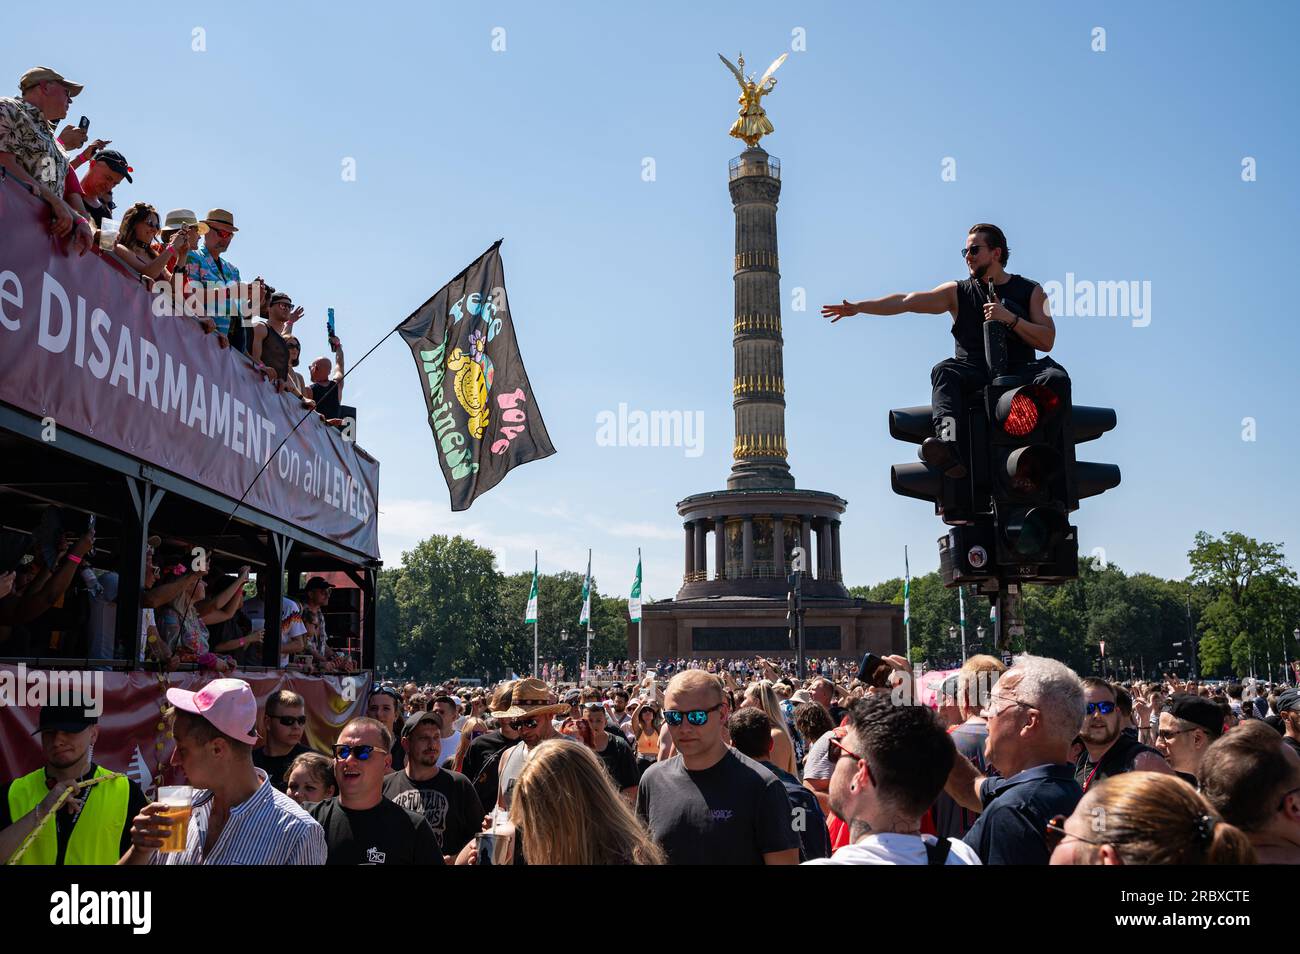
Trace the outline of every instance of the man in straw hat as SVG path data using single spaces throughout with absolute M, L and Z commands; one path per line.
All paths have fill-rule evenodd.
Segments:
M 58 238 L 69 237 L 83 255 L 89 248 L 93 237 L 90 225 L 64 199 L 70 163 L 53 136 L 56 123 L 66 117 L 71 102 L 84 88 L 49 67 L 39 66 L 29 70 L 19 79 L 20 97 L 0 97 L 0 167 L 34 192 L 50 206 L 53 218 L 50 231 Z
M 188 254 L 185 270 L 187 280 L 203 286 L 205 315 L 213 321 L 222 347 L 232 343 L 239 351 L 249 351 L 243 318 L 248 315 L 249 321 L 255 312 L 247 303 L 238 268 L 222 256 L 228 249 L 237 230 L 232 212 L 217 208 L 209 211 L 201 223 L 207 227 L 203 246 Z
M 518 733 L 520 741 L 501 756 L 497 803 L 499 813 L 508 812 L 515 783 L 523 769 L 540 743 L 549 739 L 569 739 L 555 730 L 551 717 L 569 710 L 569 706 L 555 701 L 548 688 L 541 680 L 529 677 L 521 680 L 514 685 L 511 704 L 508 709 L 492 712 L 492 716 Z

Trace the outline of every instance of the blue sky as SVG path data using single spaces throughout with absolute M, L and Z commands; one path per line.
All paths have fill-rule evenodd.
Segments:
M 726 186 L 737 87 L 715 54 L 744 52 L 751 71 L 790 51 L 766 106 L 777 130 L 763 145 L 783 162 L 780 238 L 790 463 L 801 487 L 833 491 L 850 501 L 843 532 L 846 581 L 865 584 L 901 573 L 904 544 L 916 573 L 936 568 L 940 524 L 925 505 L 890 493 L 887 468 L 913 453 L 887 436 L 887 408 L 928 402 L 928 368 L 952 352 L 946 317 L 858 318 L 828 326 L 819 304 L 934 286 L 965 274 L 957 253 L 972 222 L 1000 223 L 1012 247 L 1010 270 L 1037 280 L 1150 281 L 1149 325 L 1121 317 L 1058 317 L 1057 358 L 1072 372 L 1077 401 L 1117 407 L 1120 426 L 1085 455 L 1122 465 L 1123 484 L 1076 513 L 1084 553 L 1098 547 L 1123 568 L 1181 577 L 1194 531 L 1236 529 L 1295 548 L 1300 515 L 1273 502 L 1297 461 L 1297 324 L 1287 299 L 1297 251 L 1296 10 L 1294 4 L 1092 3 L 837 3 L 718 4 L 249 4 L 77 9 L 76 44 L 33 7 L 8 11 L 0 48 L 10 76 L 46 63 L 88 86 L 72 107 L 127 155 L 137 173 L 118 201 L 233 210 L 241 230 L 228 255 L 247 277 L 260 273 L 308 308 L 298 332 L 309 354 L 324 353 L 324 308 L 334 306 L 349 358 L 360 355 L 499 236 L 519 342 L 557 454 L 517 470 L 464 514 L 450 514 L 410 354 L 395 335 L 349 378 L 345 398 L 359 406 L 359 441 L 381 460 L 380 540 L 388 564 L 429 532 L 461 532 L 496 550 L 504 571 L 528 569 L 538 547 L 543 571 L 583 570 L 588 546 L 602 592 L 626 592 L 640 545 L 649 598 L 672 596 L 683 568 L 677 499 L 723 486 L 730 466 L 733 218 Z M 597 447 L 596 415 L 623 402 L 633 409 L 703 412 L 703 454 L 688 458 L 683 448 Z M 1242 181 L 1242 158 L 1255 158 L 1257 181 Z M 1105 28 L 1106 51 L 1094 52 L 1093 28 Z M 955 159 L 956 181 L 942 181 L 944 158 Z M 805 289 L 806 311 L 792 310 L 793 289 Z M 340 175 L 345 158 L 356 160 L 355 182 Z M 1254 419 L 1254 440 L 1243 440 L 1243 418 Z

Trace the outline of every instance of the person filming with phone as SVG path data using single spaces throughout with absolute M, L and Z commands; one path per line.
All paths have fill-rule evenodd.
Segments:
M 858 314 L 888 316 L 909 313 L 951 315 L 956 355 L 935 365 L 931 371 L 934 436 L 923 441 L 919 454 L 921 460 L 944 471 L 948 477 L 961 479 L 968 472 L 959 452 L 958 431 L 968 396 L 990 383 L 984 343 L 984 323 L 994 321 L 1006 326 L 1007 374 L 1021 377 L 1024 382 L 1046 386 L 1068 403 L 1071 385 L 1065 369 L 1048 357 L 1036 358 L 1036 351 L 1049 352 L 1055 344 L 1056 331 L 1041 284 L 1006 271 L 1010 251 L 1003 231 L 996 225 L 981 223 L 971 226 L 961 253 L 969 273 L 968 279 L 945 282 L 931 290 L 897 294 L 861 301 L 822 306 L 822 315 L 835 321 Z

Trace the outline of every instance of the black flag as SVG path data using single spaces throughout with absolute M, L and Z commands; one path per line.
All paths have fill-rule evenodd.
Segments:
M 449 487 L 452 511 L 467 510 L 477 497 L 497 485 L 511 468 L 555 453 L 534 396 L 520 355 L 506 293 L 498 241 L 397 328 L 413 352 L 435 439 L 437 456 Z

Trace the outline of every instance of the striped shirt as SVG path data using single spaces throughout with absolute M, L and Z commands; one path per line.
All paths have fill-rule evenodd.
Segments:
M 261 784 L 251 797 L 230 810 L 226 823 L 210 853 L 205 856 L 203 847 L 207 837 L 214 797 L 210 790 L 201 790 L 196 796 L 188 831 L 187 846 L 183 852 L 156 853 L 150 863 L 159 865 L 324 865 L 328 854 L 322 826 L 292 799 L 272 786 L 264 770 L 255 769 Z

